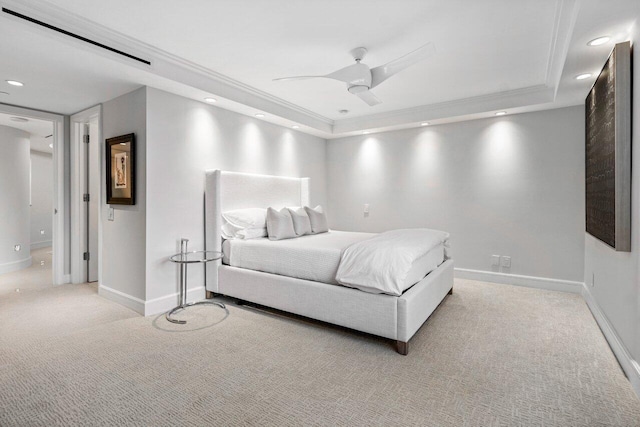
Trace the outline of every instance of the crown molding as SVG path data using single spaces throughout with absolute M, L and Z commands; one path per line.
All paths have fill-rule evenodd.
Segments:
M 418 123 L 424 121 L 430 121 L 493 111 L 530 105 L 547 103 L 554 101 L 554 89 L 543 85 L 529 87 L 485 95 L 438 103 L 384 113 L 352 118 L 336 121 L 333 130 L 333 134 L 346 134 L 366 129 L 374 131 L 409 123 Z
M 557 92 L 569 49 L 572 35 L 573 34 L 578 14 L 580 8 L 577 0 L 558 0 L 556 6 L 556 10 L 552 40 L 550 44 L 550 48 L 545 81 L 548 87 L 554 88 L 554 99 Z

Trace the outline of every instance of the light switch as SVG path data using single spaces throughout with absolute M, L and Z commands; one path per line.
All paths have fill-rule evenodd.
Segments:
M 492 255 L 491 258 L 491 265 L 496 267 L 500 266 L 500 255 Z
M 110 221 L 114 221 L 114 208 L 110 207 L 108 209 L 108 220 Z
M 368 204 L 364 204 L 364 213 L 368 214 L 369 213 L 370 205 Z
M 502 259 L 501 264 L 503 268 L 510 268 L 511 266 L 511 257 L 509 256 L 502 256 Z

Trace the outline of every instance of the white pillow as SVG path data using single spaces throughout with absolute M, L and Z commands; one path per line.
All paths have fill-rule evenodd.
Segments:
M 279 240 L 291 238 L 295 238 L 296 236 L 290 212 L 287 208 L 282 208 L 279 212 L 270 207 L 267 210 L 267 219 L 266 219 L 268 234 L 268 238 L 271 240 Z
M 312 230 L 310 220 L 304 208 L 298 208 L 296 209 L 292 208 L 288 208 L 290 214 L 293 222 L 294 230 L 297 236 L 301 236 L 307 234 L 311 234 Z
M 221 234 L 224 239 L 234 239 L 239 237 L 237 233 L 243 229 L 239 227 L 237 227 L 231 224 L 223 217 L 222 220 L 223 224 L 221 228 Z
M 266 209 L 260 208 L 248 208 L 246 209 L 240 209 L 229 211 L 222 213 L 222 217 L 230 224 L 240 229 L 260 229 L 266 227 Z
M 245 229 L 241 230 L 236 233 L 237 238 L 246 240 L 260 238 L 265 237 L 269 234 L 267 234 L 267 229 L 266 228 L 263 228 L 259 229 Z
M 312 230 L 311 234 L 317 234 L 325 232 L 328 232 L 328 224 L 327 219 L 322 207 L 319 205 L 312 209 L 308 207 L 304 207 L 305 210 L 310 220 L 311 230 Z

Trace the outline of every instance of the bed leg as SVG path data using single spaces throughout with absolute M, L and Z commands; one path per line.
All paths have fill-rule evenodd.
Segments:
M 397 341 L 397 353 L 398 353 L 402 355 L 408 355 L 409 349 L 409 343 L 407 342 Z
M 448 295 L 452 295 L 453 293 L 453 287 L 449 290 Z
M 214 293 L 210 291 L 207 290 L 205 296 L 206 299 L 212 299 L 214 297 Z

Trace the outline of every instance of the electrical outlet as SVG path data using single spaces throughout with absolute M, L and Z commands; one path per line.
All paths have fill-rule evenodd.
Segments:
M 108 209 L 108 221 L 114 221 L 114 208 L 110 207 Z
M 502 256 L 501 259 L 501 266 L 504 268 L 510 268 L 511 266 L 511 257 L 509 256 Z
M 492 255 L 491 258 L 491 265 L 497 267 L 500 265 L 500 255 Z
M 14 245 L 14 251 L 18 252 L 19 251 L 21 250 L 21 245 L 17 244 L 18 245 Z
M 40 234 L 43 235 L 45 234 L 45 230 L 40 230 Z
M 370 205 L 368 204 L 364 204 L 364 212 L 365 214 L 369 213 L 369 211 Z

